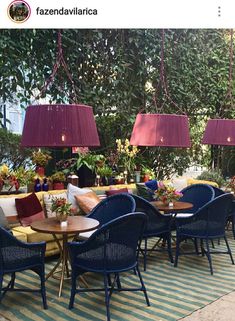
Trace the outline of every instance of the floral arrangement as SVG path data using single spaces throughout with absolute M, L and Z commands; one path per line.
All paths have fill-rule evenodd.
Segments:
M 45 167 L 50 159 L 52 158 L 48 152 L 36 151 L 35 150 L 32 154 L 31 159 L 33 164 L 35 164 L 37 166 Z
M 158 183 L 158 188 L 155 192 L 156 195 L 158 199 L 164 203 L 168 203 L 176 201 L 180 199 L 183 195 L 183 194 L 176 190 L 172 185 L 168 184 L 168 185 L 161 182 Z
M 56 212 L 56 216 L 59 221 L 66 221 L 68 216 L 72 213 L 72 207 L 71 203 L 68 203 L 66 199 L 62 197 L 58 198 L 56 197 L 52 199 L 52 203 L 51 210 L 54 212 Z
M 20 185 L 20 183 L 17 177 L 15 172 L 9 170 L 8 166 L 4 164 L 0 167 L 0 191 L 5 185 L 8 189 L 9 192 L 14 186 L 16 191 L 19 189 Z
M 235 176 L 233 176 L 229 181 L 227 185 L 226 184 L 226 189 L 228 189 L 235 193 Z
M 120 139 L 117 139 L 116 142 L 117 146 L 118 160 L 120 164 L 126 168 L 129 173 L 131 173 L 134 171 L 135 167 L 135 158 L 139 151 L 139 149 L 135 146 L 130 145 L 130 141 L 127 139 L 126 138 L 124 142 Z

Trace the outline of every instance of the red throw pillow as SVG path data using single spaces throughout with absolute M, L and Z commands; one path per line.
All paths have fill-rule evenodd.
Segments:
M 107 196 L 109 196 L 122 193 L 129 193 L 129 192 L 127 188 L 122 188 L 120 189 L 112 189 L 105 192 Z
M 23 198 L 15 199 L 15 202 L 19 220 L 22 226 L 29 226 L 33 221 L 40 220 L 45 218 L 45 215 L 41 205 L 40 202 L 34 192 L 28 196 Z

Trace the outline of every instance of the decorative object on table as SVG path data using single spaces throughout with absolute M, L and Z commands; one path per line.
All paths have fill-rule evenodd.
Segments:
M 183 194 L 175 189 L 172 185 L 168 184 L 169 185 L 162 183 L 164 182 L 159 182 L 158 184 L 158 188 L 155 193 L 157 197 L 162 203 L 171 205 L 171 203 L 173 203 L 178 200 L 183 196 Z
M 45 174 L 45 167 L 48 163 L 48 161 L 53 157 L 51 157 L 49 152 L 44 152 L 40 150 L 36 151 L 35 150 L 32 154 L 31 161 L 32 159 L 32 163 L 36 165 L 36 172 L 39 176 L 43 177 Z
M 51 210 L 56 213 L 56 217 L 58 221 L 62 224 L 62 222 L 66 222 L 68 217 L 71 213 L 71 203 L 68 203 L 66 198 L 60 197 L 55 197 L 52 201 Z
M 45 179 L 44 177 L 42 187 L 42 191 L 48 191 L 49 189 L 48 181 L 46 177 Z
M 51 178 L 50 178 L 53 184 L 53 189 L 56 190 L 60 190 L 64 189 L 64 183 L 66 180 L 65 174 L 61 171 L 58 171 L 51 175 Z
M 35 181 L 34 190 L 34 192 L 40 192 L 42 189 L 41 183 L 39 178 L 38 177 Z

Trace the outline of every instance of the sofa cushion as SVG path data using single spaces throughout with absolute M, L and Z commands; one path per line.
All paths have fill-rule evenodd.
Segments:
M 21 199 L 16 198 L 15 201 L 17 211 L 20 222 L 23 226 L 29 226 L 33 221 L 40 220 L 45 218 L 45 215 L 40 202 L 35 194 L 36 193 L 33 193 Z
M 129 193 L 128 189 L 126 188 L 123 188 L 119 189 L 112 189 L 108 190 L 105 192 L 107 196 L 109 196 L 122 193 Z
M 97 196 L 95 192 L 92 191 L 81 195 L 76 195 L 75 197 L 77 201 L 79 206 L 86 214 L 90 213 L 91 210 L 101 201 L 99 197 Z
M 16 197 L 14 196 L 15 197 L 0 198 L 0 205 L 6 217 L 11 216 L 17 216 L 17 212 L 15 204 L 15 201 Z
M 24 233 L 23 233 L 16 231 L 12 230 L 13 235 L 19 240 L 23 242 L 27 242 L 27 235 Z
M 28 244 L 29 243 L 46 241 L 47 242 L 54 241 L 54 238 L 52 234 L 48 233 L 42 233 L 32 230 L 30 226 L 25 226 L 27 227 L 21 226 L 11 229 L 14 232 L 24 233 L 26 236 Z M 57 235 L 58 240 L 59 239 L 62 239 L 62 235 Z
M 2 208 L 0 206 L 0 226 L 6 229 L 10 229 L 9 223 L 8 222 L 6 218 Z
M 92 189 L 84 188 L 83 189 L 75 186 L 69 183 L 67 187 L 67 194 L 68 202 L 72 204 L 72 208 L 77 209 L 79 207 L 77 202 L 75 198 L 75 196 L 77 196 L 85 194 L 92 191 L 90 190 Z
M 150 180 L 146 182 L 145 181 L 145 186 L 146 186 L 153 191 L 156 191 L 158 188 L 158 183 L 156 179 L 152 179 L 154 180 Z
M 44 204 L 46 215 L 48 218 L 57 216 L 56 215 L 56 213 L 51 211 L 52 201 L 56 198 L 63 198 L 67 199 L 67 194 L 68 193 L 64 192 L 59 194 L 54 194 L 54 195 L 47 193 L 49 194 L 44 194 L 43 199 L 44 197 Z
M 215 182 L 204 180 L 199 180 L 190 178 L 188 179 L 187 180 L 187 185 L 190 186 L 188 185 L 199 184 L 206 184 L 211 185 L 217 187 L 219 187 L 219 185 Z

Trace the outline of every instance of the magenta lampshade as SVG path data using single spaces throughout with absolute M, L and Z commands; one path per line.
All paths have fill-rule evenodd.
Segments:
M 235 120 L 229 119 L 213 119 L 208 121 L 204 134 L 202 141 L 203 144 L 218 145 L 222 145 L 235 146 Z
M 76 147 L 85 146 L 99 146 L 100 144 L 93 112 L 92 107 L 84 105 L 35 105 L 27 107 L 22 137 L 21 145 L 24 147 L 67 147 L 78 146 Z
M 180 147 L 187 148 L 191 146 L 189 131 L 188 117 L 183 115 L 163 114 L 138 114 L 135 122 L 130 141 L 131 145 L 140 146 L 151 146 L 174 147 Z

